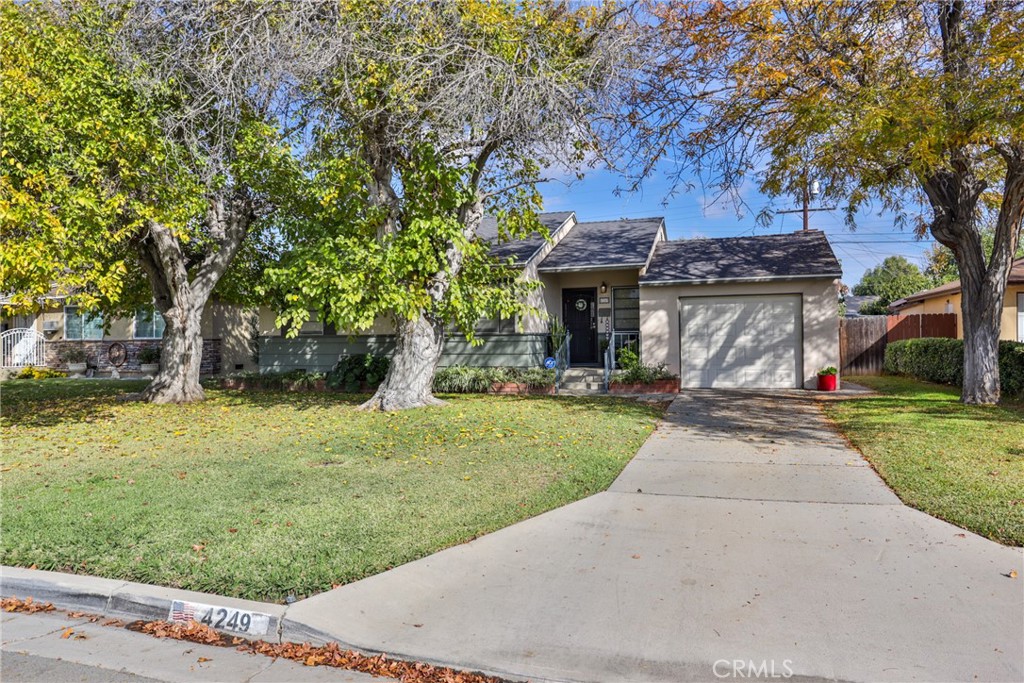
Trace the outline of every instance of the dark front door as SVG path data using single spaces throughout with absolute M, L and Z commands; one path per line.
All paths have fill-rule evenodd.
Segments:
M 594 364 L 598 362 L 597 351 L 596 289 L 563 289 L 563 321 L 567 331 L 571 333 L 570 348 L 570 361 L 571 365 L 584 364 Z

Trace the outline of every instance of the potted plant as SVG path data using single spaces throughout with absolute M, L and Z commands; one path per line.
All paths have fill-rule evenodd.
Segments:
M 837 386 L 838 372 L 836 367 L 832 366 L 828 366 L 820 369 L 817 373 L 817 389 L 820 391 L 837 391 Z
M 159 362 L 161 350 L 159 346 L 148 346 L 139 350 L 137 355 L 140 365 L 140 371 L 146 375 L 151 376 L 159 370 Z
M 62 359 L 66 364 L 69 372 L 75 377 L 81 377 L 88 367 L 87 362 L 88 358 L 85 349 L 77 345 L 67 347 L 62 353 Z

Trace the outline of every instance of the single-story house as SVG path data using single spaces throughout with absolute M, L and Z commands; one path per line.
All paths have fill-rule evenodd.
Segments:
M 957 338 L 963 339 L 963 327 L 961 315 L 962 298 L 960 281 L 956 280 L 932 289 L 919 292 L 891 303 L 889 307 L 894 313 L 909 314 L 951 313 L 956 315 L 957 323 Z M 1010 272 L 1002 309 L 1000 339 L 1024 342 L 1024 258 L 1014 260 Z
M 547 314 L 515 320 L 484 320 L 478 328 L 483 346 L 472 347 L 458 334 L 447 340 L 441 365 L 540 366 L 548 352 L 548 319 L 560 319 L 571 334 L 570 359 L 573 366 L 600 366 L 603 346 L 637 343 L 643 363 L 662 364 L 679 376 L 682 387 L 814 387 L 819 368 L 839 364 L 838 280 L 841 268 L 824 234 L 818 231 L 721 239 L 668 240 L 662 217 L 579 223 L 573 211 L 541 214 L 550 239 L 537 235 L 510 241 L 499 240 L 495 223 L 487 221 L 481 231 L 496 256 L 512 258 L 525 276 L 542 284 L 532 295 L 531 305 Z M 394 343 L 391 325 L 385 321 L 358 335 L 340 334 L 313 319 L 296 338 L 287 338 L 274 328 L 272 312 L 260 311 L 260 369 L 328 371 L 341 355 L 390 352 Z
M 107 319 L 101 314 L 87 314 L 76 305 L 67 305 L 64 296 L 49 295 L 41 303 L 38 310 L 32 313 L 0 318 L 0 332 L 18 329 L 32 329 L 45 341 L 43 354 L 45 366 L 58 368 L 67 365 L 64 356 L 71 348 L 83 349 L 90 365 L 102 372 L 112 370 L 109 351 L 114 343 L 124 347 L 124 358 L 118 370 L 123 373 L 139 372 L 139 353 L 143 348 L 159 346 L 164 330 L 164 319 L 150 307 L 139 308 L 133 316 Z M 202 374 L 213 374 L 246 369 L 257 370 L 256 344 L 259 334 L 256 311 L 220 302 L 212 302 L 205 308 L 201 323 L 203 338 Z M 13 349 L 4 348 L 7 355 Z

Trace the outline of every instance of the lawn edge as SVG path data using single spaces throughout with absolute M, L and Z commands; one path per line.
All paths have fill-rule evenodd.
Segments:
M 827 412 L 832 402 L 819 402 L 818 407 L 825 422 L 851 449 L 855 450 L 868 465 L 880 480 L 899 500 L 902 505 L 937 520 L 944 522 L 961 530 L 1004 547 L 1014 549 L 1024 549 L 1024 543 L 1019 545 L 1005 542 L 982 533 L 974 529 L 923 508 L 904 498 L 897 489 L 891 486 L 876 464 L 868 454 L 844 431 L 836 420 Z M 871 394 L 850 397 L 842 400 L 856 400 L 888 395 L 881 391 L 873 390 Z M 922 380 L 914 380 L 924 384 L 932 384 L 936 386 L 948 386 Z
M 287 617 L 289 606 L 234 598 L 218 595 L 92 576 L 0 565 L 0 597 L 25 599 L 30 597 L 34 603 L 50 603 L 59 609 L 70 612 L 81 611 L 109 618 L 138 621 L 167 621 L 173 600 L 180 600 L 220 605 L 269 614 L 271 618 L 268 633 L 263 637 L 245 638 L 276 643 L 293 642 L 321 645 L 336 643 L 342 649 L 355 651 L 366 656 L 384 655 L 389 658 L 421 663 L 472 673 L 477 673 L 508 680 L 528 680 L 522 674 L 427 658 L 409 656 L 402 653 L 358 645 L 339 639 L 333 635 Z M 230 631 L 231 637 L 240 635 Z M 543 680 L 532 676 L 529 680 Z

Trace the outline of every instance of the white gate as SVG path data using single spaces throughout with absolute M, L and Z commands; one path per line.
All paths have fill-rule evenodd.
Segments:
M 31 328 L 16 328 L 0 333 L 0 351 L 2 351 L 2 367 L 45 366 L 44 349 L 44 337 Z

